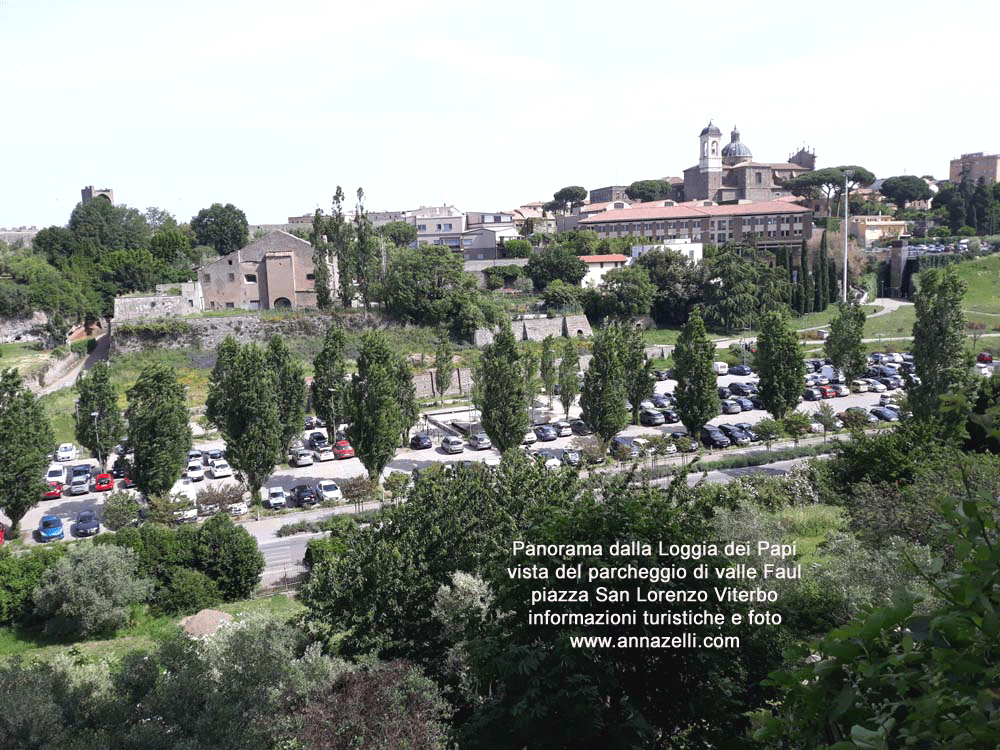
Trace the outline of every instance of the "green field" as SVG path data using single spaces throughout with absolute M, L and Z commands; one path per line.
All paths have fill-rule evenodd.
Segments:
M 22 376 L 30 375 L 43 366 L 49 358 L 50 352 L 46 350 L 38 349 L 33 342 L 14 342 L 0 344 L 0 369 L 17 369 Z
M 996 316 L 1000 316 L 1000 255 L 993 255 L 954 265 L 956 272 L 968 285 L 964 307 L 967 313 L 992 313 Z M 1000 325 L 1000 317 L 996 317 L 996 323 Z

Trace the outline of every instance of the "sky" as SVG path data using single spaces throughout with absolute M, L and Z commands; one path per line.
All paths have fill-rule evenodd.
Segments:
M 842 0 L 838 4 L 789 1 L 646 2 L 425 0 L 419 3 L 376 0 L 349 3 L 314 0 L 143 0 L 0 0 L 0 227 L 65 225 L 85 185 L 114 189 L 116 202 L 143 210 L 155 205 L 184 222 L 212 203 L 234 203 L 252 223 L 283 223 L 287 217 L 329 209 L 336 186 L 343 186 L 350 207 L 360 186 L 370 212 L 449 204 L 465 211 L 506 211 L 574 184 L 588 189 L 674 175 L 697 163 L 699 131 L 712 119 L 728 138 L 734 124 L 758 161 L 782 161 L 804 145 L 816 151 L 818 167 L 860 163 L 880 177 L 909 173 L 947 179 L 949 160 L 972 151 L 1000 152 L 1000 100 L 994 52 L 1000 5 L 984 0 Z

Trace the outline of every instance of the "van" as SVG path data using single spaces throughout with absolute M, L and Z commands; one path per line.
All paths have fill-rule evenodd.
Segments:
M 830 365 L 823 365 L 820 369 L 820 375 L 825 378 L 831 383 L 843 383 L 844 381 L 843 371 Z
M 713 362 L 713 371 L 715 374 L 720 376 L 728 374 L 728 364 L 725 362 Z

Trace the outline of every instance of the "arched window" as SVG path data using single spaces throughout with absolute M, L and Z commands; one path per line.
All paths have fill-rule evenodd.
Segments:
M 284 297 L 279 297 L 274 300 L 273 305 L 274 308 L 290 308 L 291 304 L 290 300 Z

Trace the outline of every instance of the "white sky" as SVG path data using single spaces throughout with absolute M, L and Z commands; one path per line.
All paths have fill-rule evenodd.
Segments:
M 113 188 L 117 202 L 141 209 L 158 205 L 184 222 L 212 202 L 235 203 L 253 223 L 273 223 L 329 206 L 336 185 L 343 185 L 350 208 L 358 185 L 365 189 L 369 210 L 404 209 L 447 202 L 467 211 L 510 209 L 574 183 L 591 188 L 679 174 L 697 161 L 697 135 L 712 117 L 728 139 L 734 123 L 758 161 L 781 161 L 804 144 L 816 150 L 819 167 L 859 163 L 881 177 L 907 173 L 947 177 L 949 160 L 967 151 L 1000 152 L 1000 97 L 995 52 L 1000 4 L 986 0 L 843 0 L 837 4 L 784 0 L 693 2 L 592 2 L 436 0 L 355 2 L 228 0 L 0 0 L 0 226 L 65 225 L 84 185 Z

